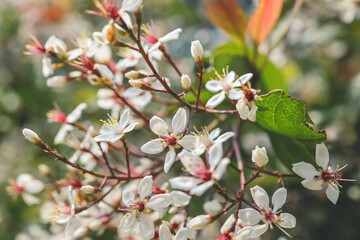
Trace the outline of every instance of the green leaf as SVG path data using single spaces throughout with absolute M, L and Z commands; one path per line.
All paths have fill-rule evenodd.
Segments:
M 275 151 L 287 167 L 291 167 L 291 164 L 301 161 L 309 161 L 314 162 L 314 153 L 316 144 L 326 141 L 326 135 L 325 131 L 317 131 L 308 125 L 313 123 L 312 122 L 307 112 L 305 104 L 303 101 L 290 97 L 280 90 L 269 92 L 269 93 L 256 100 L 256 106 L 258 106 L 256 121 L 261 127 L 268 131 L 273 146 Z

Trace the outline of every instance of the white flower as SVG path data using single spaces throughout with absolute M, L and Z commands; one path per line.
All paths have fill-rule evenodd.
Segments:
M 188 226 L 191 229 L 202 229 L 206 227 L 210 222 L 211 224 L 212 219 L 211 215 L 199 215 L 189 221 Z
M 316 164 L 322 168 L 318 172 L 312 164 L 304 162 L 300 162 L 293 165 L 293 170 L 296 174 L 305 179 L 301 182 L 304 187 L 311 190 L 322 190 L 323 186 L 326 186 L 326 194 L 329 200 L 335 205 L 337 201 L 339 196 L 339 180 L 346 181 L 353 181 L 349 179 L 341 179 L 342 175 L 338 172 L 348 165 L 346 165 L 341 168 L 338 167 L 333 171 L 329 163 L 329 153 L 324 143 L 316 145 Z
M 44 188 L 44 183 L 41 181 L 36 179 L 31 175 L 26 173 L 22 173 L 24 174 L 20 174 L 17 178 L 16 181 L 12 180 L 10 180 L 10 186 L 6 189 L 14 196 L 21 195 L 25 203 L 30 206 L 36 204 L 37 204 L 41 201 L 36 197 L 33 195 L 41 192 Z
M 50 58 L 45 55 L 42 59 L 42 72 L 44 77 L 48 77 L 54 73 L 54 71 L 52 67 L 52 62 Z
M 137 122 L 131 123 L 133 124 L 128 125 L 128 123 L 130 119 L 130 111 L 131 110 L 127 109 L 121 114 L 120 121 L 118 122 L 115 117 L 110 118 L 110 115 L 108 121 L 103 121 L 103 125 L 100 130 L 100 135 L 94 138 L 94 140 L 98 142 L 103 141 L 111 142 L 113 143 L 121 139 L 125 133 L 127 133 L 133 130 L 134 128 L 138 123 Z
M 169 134 L 168 127 L 165 121 L 155 115 L 150 121 L 150 127 L 153 132 L 160 137 L 151 141 L 146 143 L 141 147 L 141 151 L 142 151 L 148 154 L 156 154 L 161 152 L 167 147 L 169 148 L 169 152 L 166 155 L 164 165 L 164 171 L 168 172 L 175 160 L 176 154 L 175 149 L 181 146 L 185 149 L 190 150 L 196 149 L 198 145 L 198 138 L 191 135 L 187 135 L 183 136 L 183 131 L 185 130 L 187 121 L 187 113 L 184 108 L 180 108 L 174 116 L 172 120 L 172 133 Z
M 122 3 L 121 9 L 119 11 L 120 14 L 126 11 L 129 12 L 133 12 L 137 10 L 141 5 L 142 4 L 142 0 L 124 0 Z
M 63 57 L 67 55 L 67 47 L 65 43 L 60 39 L 58 38 L 54 35 L 53 35 L 46 41 L 45 46 L 46 50 L 50 52 L 53 52 Z
M 152 187 L 153 183 L 152 176 L 145 176 L 141 181 L 138 186 L 137 192 L 139 196 L 137 200 L 132 191 L 126 189 L 123 193 L 122 201 L 128 209 L 128 213 L 121 220 L 119 228 L 125 232 L 130 231 L 135 223 L 139 220 L 144 239 L 150 239 L 154 237 L 155 231 L 153 220 L 150 218 L 149 213 L 151 210 L 160 210 L 168 207 L 172 203 L 172 199 L 171 194 L 167 193 L 163 194 L 159 194 L 152 196 L 148 201 L 148 197 L 152 194 Z
M 146 34 L 144 38 L 145 41 L 154 45 L 147 51 L 150 52 L 151 52 L 159 48 L 162 44 L 171 40 L 173 40 L 178 39 L 181 32 L 182 32 L 182 28 L 178 28 L 163 36 L 159 38 L 157 37 L 155 33 L 152 29 L 148 28 L 146 32 Z
M 69 186 L 68 189 L 68 195 L 70 207 L 69 211 L 62 211 L 63 215 L 58 217 L 55 221 L 59 224 L 65 224 L 66 222 L 66 225 L 64 233 L 64 238 L 67 239 L 71 239 L 70 235 L 69 237 L 69 232 L 73 222 L 75 215 L 75 201 L 77 194 L 76 190 L 71 186 Z
M 223 240 L 232 239 L 232 234 L 229 233 L 233 232 L 231 230 L 234 225 L 235 225 L 236 219 L 234 215 L 235 214 L 231 214 L 224 223 L 221 228 L 220 231 L 222 235 L 222 237 L 218 239 L 225 239 Z
M 258 209 L 248 208 L 239 210 L 238 217 L 244 227 L 238 230 L 235 234 L 234 238 L 236 239 L 240 235 L 246 238 L 256 238 L 260 236 L 266 232 L 270 226 L 272 230 L 272 223 L 279 228 L 283 232 L 290 237 L 290 235 L 282 228 L 293 228 L 296 224 L 296 220 L 294 216 L 288 213 L 281 213 L 280 209 L 286 201 L 287 195 L 287 190 L 284 188 L 280 188 L 273 194 L 272 198 L 272 202 L 273 208 L 269 208 L 269 197 L 265 190 L 258 186 L 254 186 L 256 187 L 251 188 L 251 194 Z M 258 224 L 260 220 L 265 224 Z
M 235 79 L 235 73 L 234 71 L 228 72 L 224 70 L 224 76 L 222 76 L 217 73 L 218 80 L 211 80 L 207 82 L 205 86 L 209 91 L 214 92 L 220 92 L 210 98 L 206 104 L 206 107 L 213 108 L 214 108 L 224 101 L 224 100 L 227 94 L 230 99 L 236 100 L 240 98 L 241 96 L 241 91 L 236 90 L 237 87 L 241 87 L 245 84 L 252 78 L 253 74 L 250 73 L 243 75 L 237 79 Z
M 159 228 L 159 239 L 162 240 L 187 240 L 188 238 L 188 229 L 186 228 L 180 228 L 177 232 L 175 236 L 172 235 L 168 226 L 166 223 L 162 223 Z
M 267 153 L 265 147 L 259 148 L 257 145 L 256 147 L 253 151 L 252 149 L 252 160 L 255 164 L 256 166 L 261 168 L 265 166 L 268 163 L 269 159 L 267 155 Z
M 195 61 L 195 62 L 200 63 L 202 62 L 203 56 L 203 48 L 199 40 L 195 40 L 197 41 L 192 41 L 191 44 L 191 53 Z
M 256 94 L 256 90 L 248 88 L 249 87 L 244 86 L 242 91 L 238 91 L 237 94 L 240 94 L 240 98 L 237 103 L 236 105 L 236 109 L 237 109 L 241 119 L 245 120 L 249 119 L 251 121 L 255 122 L 256 120 L 256 112 L 258 108 L 255 104 L 255 99 L 257 98 Z
M 94 32 L 92 35 L 95 40 L 99 43 L 103 45 L 108 45 L 110 43 L 108 37 L 108 32 L 112 30 L 113 26 L 110 24 L 108 24 L 104 26 L 101 32 Z
M 222 204 L 217 199 L 213 199 L 213 200 L 205 202 L 203 206 L 204 211 L 209 214 L 211 215 L 215 215 L 219 213 L 223 208 Z
M 73 126 L 81 116 L 82 112 L 87 106 L 85 103 L 81 103 L 69 114 L 67 116 L 62 112 L 60 108 L 58 108 L 47 113 L 47 115 L 49 122 L 53 122 L 62 123 L 62 125 L 55 137 L 54 142 L 54 144 L 58 144 L 64 142 L 68 132 L 72 131 L 74 128 Z
M 199 130 L 195 129 L 196 133 L 194 135 L 198 137 L 200 142 L 200 147 L 195 152 L 199 155 L 200 155 L 204 152 L 205 148 L 206 150 L 210 150 L 211 147 L 219 143 L 222 143 L 226 141 L 235 135 L 235 133 L 231 132 L 227 132 L 220 135 L 222 129 L 218 128 L 217 128 L 213 130 L 209 133 L 206 127 L 205 127 L 201 130 L 203 131 L 197 131 Z
M 176 177 L 169 180 L 170 183 L 173 188 L 182 190 L 186 191 L 190 191 L 190 194 L 200 196 L 207 190 L 217 181 L 221 179 L 226 170 L 227 166 L 231 161 L 227 158 L 222 159 L 223 155 L 221 144 L 216 144 L 209 152 L 209 162 L 210 168 L 208 169 L 201 158 L 197 156 L 193 153 L 186 150 L 183 150 L 178 156 L 180 160 L 185 168 L 192 176 L 188 176 Z

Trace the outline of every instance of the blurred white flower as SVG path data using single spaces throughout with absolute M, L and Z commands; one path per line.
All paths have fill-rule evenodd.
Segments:
M 9 180 L 10 185 L 7 189 L 9 193 L 15 197 L 19 195 L 21 195 L 25 203 L 30 206 L 36 204 L 40 203 L 40 202 L 39 198 L 35 197 L 34 194 L 36 194 L 40 192 L 44 189 L 44 183 L 41 181 L 36 179 L 31 175 L 26 173 L 22 173 L 24 174 L 20 174 L 17 178 L 16 181 L 12 180 Z
M 265 166 L 268 163 L 269 159 L 267 155 L 267 153 L 265 147 L 259 148 L 257 145 L 256 147 L 253 151 L 252 149 L 252 160 L 255 164 L 256 166 L 261 168 Z

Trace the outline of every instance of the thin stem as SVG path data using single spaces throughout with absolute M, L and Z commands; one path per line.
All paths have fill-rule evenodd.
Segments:
M 200 69 L 199 77 L 198 90 L 196 98 L 196 102 L 195 107 L 196 105 L 195 109 L 198 110 L 198 106 L 200 97 L 202 82 L 203 82 L 203 77 L 204 69 Z
M 130 165 L 129 156 L 129 149 L 127 145 L 127 140 L 126 138 L 121 142 L 123 142 L 124 148 L 124 153 L 126 160 L 127 170 L 127 174 L 130 179 L 131 175 Z

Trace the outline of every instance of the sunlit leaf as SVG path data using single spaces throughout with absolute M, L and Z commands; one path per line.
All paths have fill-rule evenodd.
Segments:
M 259 5 L 249 22 L 249 30 L 252 38 L 255 43 L 259 44 L 263 42 L 270 33 L 279 17 L 282 9 L 283 4 L 283 0 L 260 0 Z
M 224 31 L 237 41 L 241 40 L 242 41 L 244 40 L 247 22 L 247 18 L 245 13 L 242 7 L 234 0 L 203 0 L 205 8 L 207 14 L 210 19 L 216 26 Z
M 310 125 L 312 122 L 309 116 L 304 102 L 300 100 L 290 97 L 280 90 L 276 90 L 262 96 L 261 99 L 256 100 L 256 104 L 258 107 L 256 118 L 256 122 L 263 128 L 268 131 L 274 149 L 284 164 L 290 168 L 292 162 L 293 163 L 301 161 L 314 161 L 314 152 L 316 144 L 326 141 L 326 133 L 323 131 L 315 131 Z

